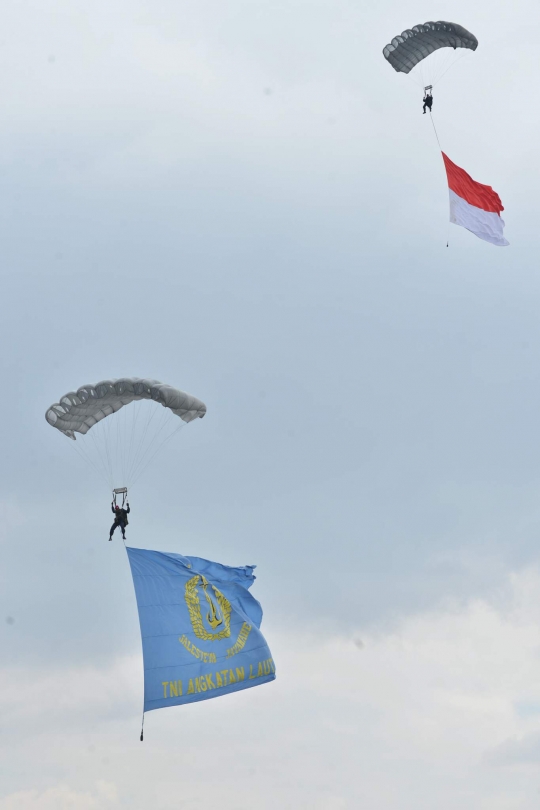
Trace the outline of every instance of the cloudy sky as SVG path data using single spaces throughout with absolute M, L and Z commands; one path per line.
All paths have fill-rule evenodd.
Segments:
M 0 30 L 0 325 L 3 386 L 0 520 L 0 810 L 176 810 L 180 808 L 354 810 L 534 810 L 540 795 L 540 524 L 538 195 L 537 2 L 361 2 L 336 0 L 4 0 Z M 265 610 L 263 627 L 279 673 L 274 683 L 212 701 L 149 713 L 141 746 L 142 658 L 133 588 L 122 543 L 108 543 L 110 491 L 43 419 L 46 407 L 68 390 L 105 377 L 149 376 L 188 390 L 208 404 L 207 417 L 186 427 L 133 490 L 129 544 L 258 566 L 254 592 Z M 399 30 L 431 18 L 458 21 L 476 34 L 481 44 L 436 86 L 433 112 L 442 145 L 453 161 L 501 194 L 510 248 L 495 248 L 448 223 L 448 198 L 442 159 L 417 86 L 385 63 L 380 50 Z

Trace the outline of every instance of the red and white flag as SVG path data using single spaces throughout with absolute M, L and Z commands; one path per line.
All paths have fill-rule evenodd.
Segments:
M 442 153 L 448 180 L 450 203 L 450 221 L 467 229 L 483 240 L 499 246 L 505 246 L 510 243 L 504 238 L 503 229 L 505 224 L 499 213 L 504 210 L 499 195 L 489 186 L 476 182 L 465 171 L 450 160 L 446 154 Z

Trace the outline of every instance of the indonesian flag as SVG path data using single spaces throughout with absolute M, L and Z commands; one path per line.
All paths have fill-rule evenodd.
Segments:
M 450 203 L 450 222 L 464 227 L 482 239 L 498 246 L 505 246 L 510 243 L 504 238 L 503 229 L 505 224 L 499 213 L 504 210 L 499 196 L 490 186 L 474 181 L 465 171 L 450 160 L 446 154 L 442 153 L 448 180 Z

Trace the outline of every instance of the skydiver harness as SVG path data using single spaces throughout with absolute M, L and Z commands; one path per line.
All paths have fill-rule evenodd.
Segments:
M 127 487 L 113 489 L 113 501 L 112 505 L 113 513 L 115 516 L 115 524 L 124 528 L 128 525 L 128 512 L 124 509 L 127 499 Z M 119 509 L 117 512 L 117 497 L 121 495 L 122 497 L 122 501 Z

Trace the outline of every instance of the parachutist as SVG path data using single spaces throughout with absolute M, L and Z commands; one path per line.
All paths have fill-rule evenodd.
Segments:
M 426 112 L 426 107 L 428 108 L 430 112 L 432 107 L 433 101 L 433 97 L 430 91 L 424 95 L 423 102 L 423 114 L 427 113 Z
M 126 503 L 126 508 L 122 508 L 117 505 L 115 505 L 114 500 L 111 504 L 111 509 L 116 518 L 111 526 L 109 540 L 110 542 L 112 539 L 112 535 L 119 525 L 122 531 L 122 536 L 124 540 L 126 539 L 125 532 L 125 528 L 128 523 L 128 518 L 127 516 L 130 512 L 130 508 L 129 503 Z

